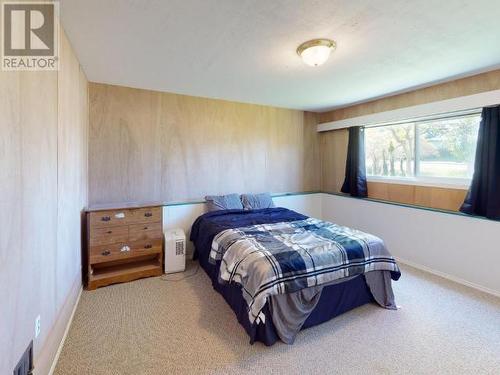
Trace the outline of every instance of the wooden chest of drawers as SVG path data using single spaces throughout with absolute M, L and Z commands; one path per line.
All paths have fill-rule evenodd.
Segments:
M 87 250 L 86 254 L 87 266 L 87 289 L 91 290 L 103 286 L 121 282 L 125 282 L 144 277 L 162 275 L 163 249 L 162 216 L 162 206 L 152 206 L 105 210 L 87 211 Z

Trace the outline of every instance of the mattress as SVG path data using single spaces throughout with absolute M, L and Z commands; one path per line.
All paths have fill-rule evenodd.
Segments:
M 213 239 L 217 234 L 226 229 L 249 225 L 293 221 L 306 219 L 306 216 L 284 208 L 271 208 L 259 210 L 246 211 L 240 210 L 227 210 L 223 213 L 203 215 L 194 222 L 191 234 L 191 239 L 195 246 L 195 256 L 199 261 L 200 265 L 210 278 L 214 289 L 221 294 L 234 312 L 239 322 L 244 328 L 250 338 L 250 343 L 261 342 L 267 345 L 273 345 L 279 338 L 273 322 L 271 312 L 267 304 L 262 311 L 265 317 L 264 322 L 256 323 L 250 323 L 248 316 L 248 308 L 241 291 L 241 286 L 235 283 L 227 284 L 222 284 L 218 281 L 220 261 L 215 264 L 208 262 Z M 305 329 L 320 324 L 357 307 L 375 301 L 363 275 L 359 275 L 347 281 L 324 287 L 318 302 L 302 326 Z

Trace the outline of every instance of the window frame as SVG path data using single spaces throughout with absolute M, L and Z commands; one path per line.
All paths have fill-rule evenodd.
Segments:
M 414 141 L 415 157 L 414 164 L 415 176 L 410 177 L 392 176 L 386 176 L 366 175 L 367 182 L 377 182 L 393 184 L 420 186 L 448 188 L 452 188 L 464 190 L 469 189 L 472 178 L 449 177 L 438 177 L 420 176 L 417 174 L 419 171 L 418 165 L 420 161 L 418 149 L 419 135 L 417 134 L 418 124 L 444 119 L 452 119 L 469 116 L 477 115 L 481 116 L 481 108 L 477 108 L 465 111 L 453 112 L 398 121 L 392 122 L 387 122 L 365 126 L 362 128 L 372 128 L 408 124 L 413 124 L 415 131 Z M 366 137 L 366 132 L 363 132 L 363 136 Z M 365 159 L 366 162 L 366 154 Z

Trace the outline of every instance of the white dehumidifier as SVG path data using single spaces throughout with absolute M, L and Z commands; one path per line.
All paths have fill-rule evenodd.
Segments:
M 181 229 L 168 229 L 164 232 L 165 244 L 165 265 L 164 271 L 166 274 L 185 271 L 186 265 L 186 237 L 184 231 Z

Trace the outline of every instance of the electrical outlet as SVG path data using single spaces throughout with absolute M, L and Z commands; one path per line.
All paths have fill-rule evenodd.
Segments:
M 41 331 L 41 319 L 40 315 L 38 315 L 35 321 L 35 337 L 36 339 L 39 335 Z

